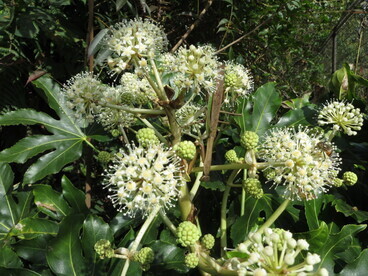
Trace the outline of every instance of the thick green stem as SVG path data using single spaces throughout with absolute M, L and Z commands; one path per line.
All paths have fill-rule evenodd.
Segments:
M 157 214 L 161 208 L 160 204 L 153 209 L 140 229 L 134 241 L 129 248 L 132 253 L 134 253 L 137 249 L 142 239 L 148 228 L 151 224 L 154 219 L 155 219 Z M 125 276 L 128 270 L 130 264 L 130 260 L 128 258 L 125 263 L 122 271 L 121 276 Z
M 191 203 L 188 187 L 186 182 L 184 185 L 180 187 L 180 193 L 181 195 L 179 199 L 179 205 L 181 213 L 181 218 L 183 221 L 187 220 L 189 215 L 191 214 L 193 206 L 192 201 Z
M 167 101 L 168 99 L 165 93 L 165 91 L 163 87 L 162 81 L 154 61 L 153 59 L 150 59 L 150 62 L 156 79 L 157 85 L 158 83 L 158 88 L 160 92 L 158 96 L 160 100 Z
M 161 115 L 165 114 L 165 111 L 163 110 L 145 109 L 139 108 L 135 108 L 124 106 L 111 104 L 109 103 L 101 104 L 103 106 L 104 106 L 115 109 L 121 110 L 134 114 L 140 114 L 157 115 Z
M 210 166 L 210 171 L 223 170 L 234 170 L 243 169 L 247 169 L 251 166 L 250 165 L 243 163 L 242 164 L 236 163 L 232 163 L 230 164 L 218 165 L 214 165 Z M 204 167 L 194 167 L 192 170 L 192 172 L 202 172 L 204 169 Z
M 181 129 L 176 120 L 175 114 L 175 110 L 172 108 L 168 106 L 164 108 L 169 122 L 170 128 L 170 132 L 172 133 L 173 137 L 172 146 L 173 146 L 181 141 Z
M 220 230 L 221 234 L 220 235 L 221 253 L 222 257 L 225 253 L 225 249 L 227 246 L 227 233 L 226 235 L 227 225 L 226 217 L 227 209 L 227 203 L 230 192 L 231 186 L 230 188 L 229 184 L 233 184 L 233 182 L 236 176 L 239 172 L 239 170 L 234 170 L 229 177 L 227 183 L 227 185 L 224 192 L 221 205 L 221 211 Z
M 203 175 L 203 170 L 202 172 L 198 172 L 196 178 L 195 182 L 194 183 L 190 192 L 190 200 L 194 200 L 193 199 L 197 192 L 199 188 L 201 182 L 200 180 Z M 200 165 L 203 165 L 203 162 L 200 162 Z
M 161 208 L 159 212 L 159 213 L 163 221 L 173 234 L 176 236 L 176 228 L 175 226 L 167 216 L 163 210 Z

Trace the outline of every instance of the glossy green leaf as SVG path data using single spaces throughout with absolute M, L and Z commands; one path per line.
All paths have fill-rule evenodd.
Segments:
M 336 200 L 332 201 L 332 205 L 335 206 L 336 211 L 339 212 L 343 213 L 346 216 L 350 216 L 352 217 L 359 223 L 363 222 L 368 220 L 368 212 L 359 210 L 355 207 L 351 206 L 341 199 L 334 199 Z
M 312 200 L 304 201 L 305 210 L 305 214 L 310 231 L 311 230 L 318 229 L 320 226 L 320 222 L 318 217 L 323 203 L 322 197 Z
M 82 251 L 81 242 L 79 238 L 81 228 L 84 220 L 84 216 L 79 214 L 74 214 L 68 216 L 63 219 L 60 225 L 60 230 L 56 238 L 49 242 L 47 257 L 47 261 L 53 272 L 57 275 L 65 275 L 72 276 L 89 275 L 87 263 L 85 259 L 82 255 Z
M 94 246 L 96 242 L 102 239 L 109 240 L 111 243 L 113 240 L 113 234 L 108 224 L 104 222 L 101 218 L 95 215 L 88 215 L 83 224 L 82 244 L 84 255 L 91 263 L 90 267 L 92 272 L 96 270 L 91 267 L 95 265 L 94 263 L 98 254 L 94 251 Z
M 368 249 L 364 249 L 355 261 L 347 265 L 338 275 L 343 276 L 347 275 L 352 276 L 357 276 L 366 275 L 368 270 Z
M 96 35 L 90 44 L 88 50 L 88 56 L 92 56 L 93 55 L 100 49 L 101 45 L 101 43 L 105 37 L 109 32 L 110 30 L 107 28 L 100 30 Z
M 210 181 L 206 182 L 201 182 L 200 185 L 205 188 L 207 189 L 214 190 L 218 190 L 222 192 L 225 190 L 225 183 L 224 183 L 221 181 Z
M 42 276 L 42 275 L 34 271 L 28 270 L 29 269 L 17 268 L 4 268 L 0 267 L 0 275 L 13 276 Z
M 0 116 L 0 125 L 26 125 L 41 124 L 53 135 L 36 135 L 24 138 L 11 147 L 0 152 L 0 161 L 23 163 L 30 158 L 47 151 L 47 153 L 43 155 L 34 163 L 29 168 L 24 175 L 24 183 L 32 183 L 50 174 L 58 172 L 67 164 L 74 161 L 80 157 L 82 152 L 82 142 L 86 140 L 86 136 L 75 122 L 70 111 L 65 105 L 65 101 L 63 101 L 63 95 L 60 91 L 60 87 L 54 83 L 48 76 L 44 75 L 33 82 L 35 86 L 43 91 L 47 98 L 49 105 L 56 112 L 60 119 L 59 121 L 44 113 L 35 111 L 31 109 L 21 109 L 10 112 Z
M 267 218 L 271 215 L 273 211 L 271 199 L 270 195 L 265 195 L 260 199 L 256 199 L 252 197 L 247 197 L 245 201 L 245 208 L 244 215 L 237 218 L 235 222 L 231 227 L 230 236 L 232 240 L 234 245 L 236 245 L 245 240 L 245 239 L 252 228 L 257 222 L 261 212 L 264 211 Z
M 78 213 L 87 213 L 88 209 L 85 203 L 85 194 L 80 190 L 75 187 L 65 175 L 62 178 L 61 182 L 62 188 L 62 194 L 71 207 L 73 212 Z
M 141 242 L 142 245 L 146 245 L 149 244 L 154 241 L 157 240 L 158 236 L 158 230 L 162 222 L 161 218 L 158 215 L 149 226 L 142 239 Z
M 18 236 L 19 238 L 26 239 L 32 239 L 38 236 L 43 235 L 56 235 L 58 231 L 59 227 L 57 223 L 46 219 L 28 217 L 18 222 L 15 228 L 12 230 L 11 235 Z
M 250 130 L 255 132 L 260 135 L 261 135 L 268 129 L 271 122 L 276 114 L 276 113 L 281 105 L 281 98 L 279 94 L 276 90 L 274 83 L 268 83 L 258 88 L 253 97 L 253 101 L 254 103 L 251 118 L 251 126 L 247 127 L 246 125 L 246 130 Z
M 160 237 L 160 241 L 176 245 L 177 244 L 177 240 L 175 236 L 174 236 L 172 232 L 166 229 L 165 228 L 162 232 L 161 230 Z
M 334 234 L 330 234 L 328 238 L 318 252 L 321 258 L 321 262 L 319 263 L 318 268 L 322 268 L 323 267 L 327 269 L 332 276 L 334 272 L 335 258 L 335 254 L 347 250 L 348 246 L 349 248 L 353 242 L 354 236 L 358 233 L 362 231 L 366 228 L 366 225 L 353 225 L 344 225 L 340 232 Z
M 308 241 L 310 245 L 310 251 L 313 252 L 319 252 L 319 249 L 322 247 L 329 237 L 330 232 L 328 227 L 326 223 L 322 221 L 318 223 L 318 228 L 315 228 L 311 230 L 307 233 L 308 237 Z
M 33 186 L 34 201 L 38 209 L 44 213 L 54 218 L 60 218 L 67 215 L 71 213 L 71 209 L 61 194 L 57 192 L 47 185 L 38 184 Z
M 311 109 L 307 107 L 304 107 L 300 109 L 290 110 L 281 117 L 275 126 L 276 127 L 292 127 L 300 125 L 309 125 L 308 119 L 312 118 L 314 113 Z
M 114 234 L 114 236 L 118 236 L 129 227 L 133 225 L 135 225 L 140 222 L 140 219 L 136 218 L 132 218 L 128 216 L 126 216 L 122 213 L 119 212 L 111 221 L 110 224 L 110 226 Z
M 178 247 L 178 246 L 160 241 L 156 241 L 150 246 L 155 253 L 155 259 L 152 265 L 152 270 L 156 267 L 162 271 L 162 269 L 173 269 L 181 273 L 186 273 L 189 269 L 185 266 L 184 262 L 185 254 L 186 250 Z
M 21 268 L 23 265 L 21 261 L 15 252 L 8 246 L 1 246 L 0 255 L 0 267 L 11 268 Z
M 47 244 L 49 239 L 50 241 L 51 236 L 43 235 L 30 240 L 22 240 L 16 243 L 13 247 L 16 252 L 18 256 L 30 262 L 40 264 L 46 265 L 46 260 Z

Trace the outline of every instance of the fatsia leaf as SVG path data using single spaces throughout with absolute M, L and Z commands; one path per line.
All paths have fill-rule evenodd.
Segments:
M 84 216 L 80 214 L 72 214 L 63 219 L 60 225 L 60 230 L 56 238 L 50 241 L 46 258 L 51 270 L 57 275 L 79 276 L 82 275 L 90 275 L 87 269 L 87 264 L 86 260 L 82 255 L 82 251 L 81 242 L 79 238 L 79 233 L 83 223 Z
M 336 199 L 332 201 L 332 205 L 335 206 L 336 211 L 339 212 L 343 213 L 346 216 L 350 216 L 352 217 L 359 223 L 363 222 L 368 220 L 368 212 L 366 211 L 359 210 L 355 207 L 351 206 L 341 199 Z
M 81 130 L 74 120 L 71 112 L 66 106 L 59 86 L 54 83 L 49 76 L 45 75 L 32 82 L 34 85 L 43 91 L 47 98 L 49 106 L 54 110 L 60 119 L 56 120 L 47 114 L 30 109 L 21 109 L 9 112 L 0 116 L 0 125 L 29 125 L 40 124 L 53 135 L 36 135 L 24 138 L 11 147 L 0 152 L 0 162 L 10 162 L 23 163 L 30 158 L 48 151 L 43 155 L 34 163 L 30 166 L 24 175 L 23 183 L 33 183 L 47 175 L 55 173 L 59 171 L 67 164 L 74 161 L 80 157 L 82 152 L 82 143 L 86 140 L 86 136 Z
M 310 231 L 311 230 L 318 229 L 320 226 L 320 222 L 318 216 L 320 212 L 322 205 L 323 201 L 322 197 L 319 197 L 319 198 L 312 200 L 304 201 L 305 209 L 305 214 Z
M 338 275 L 344 276 L 345 275 L 355 276 L 366 275 L 366 274 L 368 270 L 368 249 L 364 249 L 358 257 L 351 263 L 346 266 L 345 267 Z
M 60 218 L 69 214 L 73 211 L 72 210 L 65 200 L 61 194 L 51 188 L 50 186 L 46 185 L 38 184 L 40 185 L 34 185 L 33 191 L 34 197 L 34 201 L 38 209 L 47 215 L 55 219 Z
M 66 176 L 63 176 L 61 182 L 62 188 L 62 192 L 63 196 L 68 202 L 72 208 L 73 212 L 80 213 L 87 213 L 88 209 L 85 203 L 85 194 L 80 190 L 75 187 Z
M 27 239 L 32 239 L 38 236 L 43 235 L 55 235 L 55 237 L 57 233 L 59 228 L 57 223 L 50 220 L 45 219 L 28 217 L 18 222 L 17 226 L 12 230 L 11 235 L 15 235 L 22 238 Z
M 14 276 L 18 275 L 27 276 L 42 276 L 42 275 L 34 271 L 28 270 L 29 269 L 17 268 L 6 268 L 0 267 L 0 275 L 5 275 Z
M 281 98 L 279 94 L 276 90 L 274 83 L 268 83 L 257 89 L 257 91 L 253 95 L 253 106 L 251 107 L 249 100 L 243 100 L 238 108 L 237 112 L 242 114 L 242 116 L 235 119 L 242 131 L 248 130 L 249 131 L 253 131 L 260 135 L 264 134 L 265 131 L 267 131 L 278 110 L 281 105 Z
M 342 228 L 340 232 L 334 234 L 330 234 L 323 246 L 317 251 L 321 258 L 321 262 L 319 264 L 318 269 L 323 267 L 327 269 L 331 275 L 334 275 L 335 255 L 346 250 L 350 247 L 353 242 L 355 235 L 365 229 L 367 225 L 355 225 L 349 224 L 351 225 L 346 225 Z
M 21 268 L 23 265 L 21 261 L 15 252 L 8 246 L 2 246 L 0 252 L 0 267 L 13 268 Z M 5 274 L 3 275 L 7 275 L 9 274 Z
M 19 221 L 26 216 L 29 212 L 29 206 L 33 195 L 29 192 L 25 192 L 17 193 L 18 196 L 16 198 L 12 193 L 12 188 L 14 177 L 14 175 L 9 165 L 4 163 L 0 163 L 0 239 L 12 236 L 8 234 L 10 234 L 17 225 Z

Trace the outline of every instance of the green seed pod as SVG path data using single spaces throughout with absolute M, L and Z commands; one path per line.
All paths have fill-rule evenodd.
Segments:
M 200 237 L 200 233 L 196 225 L 188 221 L 183 221 L 185 222 L 180 223 L 178 227 L 177 228 L 177 238 L 178 236 L 177 242 L 184 246 L 184 247 L 192 245 L 199 240 Z
M 215 243 L 215 239 L 212 234 L 207 234 L 203 236 L 201 240 L 201 244 L 204 245 L 202 246 L 209 250 L 212 249 Z
M 343 178 L 344 184 L 348 186 L 352 186 L 355 185 L 358 180 L 358 179 L 357 175 L 354 172 L 348 171 L 343 174 Z
M 185 256 L 185 265 L 190 268 L 194 268 L 198 265 L 199 261 L 199 259 L 197 255 L 195 254 L 197 253 L 190 253 Z
M 258 135 L 254 132 L 250 131 L 246 131 L 242 134 L 244 135 L 241 135 L 240 140 L 241 145 L 247 150 L 254 149 L 256 148 L 258 143 L 259 139 Z
M 159 144 L 159 140 L 155 134 L 154 130 L 149 128 L 141 128 L 143 129 L 139 129 L 136 135 L 136 137 L 138 141 L 143 147 L 147 147 L 151 144 Z
M 110 153 L 106 151 L 100 151 L 97 157 L 98 161 L 102 163 L 107 163 L 111 160 L 111 156 L 112 157 Z
M 239 161 L 239 159 L 236 152 L 234 151 L 236 150 L 230 150 L 225 153 L 225 158 L 228 162 L 233 163 L 235 163 Z
M 184 159 L 191 160 L 194 158 L 196 151 L 196 147 L 194 143 L 190 141 L 183 141 L 175 145 L 174 149 L 179 157 L 183 158 Z
M 248 178 L 245 180 L 243 180 L 242 184 L 245 191 L 255 198 L 258 199 L 262 198 L 263 194 L 263 190 L 261 186 L 261 184 L 259 180 L 254 178 Z

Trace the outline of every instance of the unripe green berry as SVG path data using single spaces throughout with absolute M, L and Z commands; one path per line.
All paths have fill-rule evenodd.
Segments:
M 263 174 L 266 179 L 271 180 L 269 179 L 274 179 L 276 175 L 276 173 L 274 169 L 272 168 L 267 168 L 267 169 L 263 171 Z
M 130 105 L 134 102 L 134 95 L 131 93 L 126 92 L 122 94 L 121 97 L 121 101 L 123 104 Z
M 112 258 L 114 255 L 114 249 L 111 248 L 111 244 L 110 241 L 102 239 L 102 240 L 97 241 L 95 245 L 94 244 L 94 248 L 96 252 L 100 257 L 101 259 L 108 258 Z
M 212 249 L 215 243 L 215 239 L 213 235 L 209 234 L 207 234 L 203 236 L 201 240 L 201 244 L 207 249 L 209 250 Z
M 226 73 L 224 77 L 224 81 L 225 87 L 234 87 L 236 86 L 238 82 L 238 78 L 236 74 L 234 73 Z
M 244 135 L 241 135 L 240 140 L 241 145 L 247 150 L 253 149 L 257 147 L 258 142 L 259 138 L 257 134 L 254 132 L 250 131 L 246 131 L 242 134 Z
M 174 146 L 174 150 L 175 150 L 178 156 L 184 159 L 191 160 L 194 158 L 196 151 L 196 147 L 194 143 L 190 141 L 183 141 Z
M 259 180 L 254 178 L 248 178 L 242 182 L 244 190 L 250 195 L 255 198 L 258 199 L 262 198 L 263 194 L 263 188 L 262 190 L 261 184 Z
M 192 223 L 189 221 L 185 221 L 181 223 L 180 223 L 178 227 L 177 228 L 177 238 L 178 236 L 177 242 L 181 244 L 181 245 L 185 247 L 188 246 L 193 245 L 199 240 L 200 236 L 200 232 L 197 227 L 197 226 Z
M 348 171 L 343 174 L 343 180 L 345 185 L 352 186 L 358 181 L 358 177 L 357 176 L 354 172 Z
M 150 145 L 151 144 L 158 144 L 159 142 L 159 141 L 153 129 L 147 128 L 141 128 L 143 129 L 139 129 L 136 135 L 136 137 L 139 143 L 144 147 L 146 147 Z
M 239 159 L 236 152 L 234 151 L 236 150 L 230 150 L 225 153 L 225 157 L 228 162 L 234 163 L 238 162 Z
M 102 163 L 107 163 L 111 160 L 111 156 L 112 157 L 110 153 L 106 151 L 100 151 L 97 157 L 98 161 Z
M 111 129 L 111 134 L 113 137 L 117 137 L 121 135 L 121 132 L 117 129 L 113 129 L 112 131 Z
M 148 265 L 152 263 L 154 259 L 154 253 L 152 249 L 148 247 L 145 247 L 140 250 L 134 255 L 134 260 L 138 262 L 143 265 Z
M 197 253 L 190 253 L 185 256 L 185 265 L 189 268 L 194 268 L 198 265 L 199 261 L 199 259 L 197 255 L 195 254 Z
M 341 187 L 343 184 L 343 180 L 338 178 L 335 178 L 333 182 L 333 186 L 337 187 Z
M 139 93 L 135 94 L 134 102 L 139 105 L 143 105 L 148 103 L 148 97 L 143 93 Z

